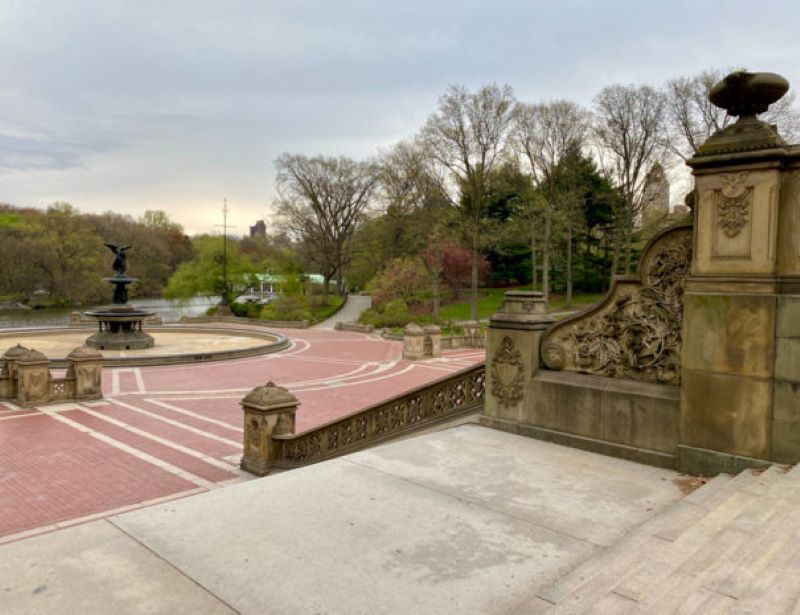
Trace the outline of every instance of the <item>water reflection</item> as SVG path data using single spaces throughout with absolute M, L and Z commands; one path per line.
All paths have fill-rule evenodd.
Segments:
M 106 306 L 103 305 L 79 307 L 14 310 L 0 309 L 0 328 L 62 326 L 68 325 L 68 314 L 73 311 L 82 311 Z M 182 316 L 195 316 L 204 315 L 208 308 L 218 303 L 219 298 L 211 297 L 197 297 L 185 303 L 181 303 L 158 298 L 143 298 L 130 300 L 129 304 L 138 308 L 154 312 L 161 317 L 164 323 L 174 323 L 179 321 Z

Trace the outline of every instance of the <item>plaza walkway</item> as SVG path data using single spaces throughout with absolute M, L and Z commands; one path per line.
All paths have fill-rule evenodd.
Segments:
M 675 473 L 470 425 L 420 436 L 296 470 L 0 546 L 0 599 L 12 613 L 208 613 L 368 615 L 391 614 L 488 614 L 504 612 L 583 563 L 602 554 L 636 528 L 681 499 Z
M 450 351 L 441 359 L 410 363 L 401 359 L 402 344 L 358 333 L 311 329 L 281 331 L 293 341 L 290 348 L 279 353 L 234 361 L 177 366 L 107 369 L 103 373 L 104 400 L 90 403 L 70 403 L 25 410 L 0 401 L 0 544 L 149 504 L 203 492 L 251 478 L 237 468 L 241 455 L 242 423 L 241 398 L 254 387 L 271 380 L 290 389 L 302 401 L 296 420 L 300 432 L 483 361 L 483 350 Z
M 371 297 L 366 295 L 349 295 L 345 303 L 339 311 L 331 317 L 324 321 L 314 326 L 318 329 L 334 329 L 336 324 L 339 322 L 350 324 L 357 323 L 362 313 L 371 307 L 372 303 Z

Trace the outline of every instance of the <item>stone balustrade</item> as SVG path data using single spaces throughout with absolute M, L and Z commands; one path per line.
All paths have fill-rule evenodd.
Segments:
M 101 353 L 87 347 L 77 347 L 67 356 L 68 368 L 65 378 L 53 378 L 50 371 L 48 358 L 37 350 L 24 347 L 18 344 L 5 352 L 0 358 L 0 399 L 12 402 L 22 407 L 32 407 L 73 400 L 92 400 L 102 398 L 101 376 L 103 358 Z
M 262 476 L 274 470 L 289 469 L 314 463 L 369 447 L 398 436 L 483 410 L 485 390 L 484 364 L 474 367 L 414 389 L 350 415 L 299 434 L 295 434 L 295 415 L 300 402 L 289 391 L 270 382 L 251 391 L 241 402 L 244 413 L 244 452 L 240 466 L 246 471 Z

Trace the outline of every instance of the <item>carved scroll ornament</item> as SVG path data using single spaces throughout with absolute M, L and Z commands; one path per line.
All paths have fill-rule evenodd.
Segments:
M 683 286 L 690 267 L 692 248 L 692 229 L 684 225 L 670 229 L 653 239 L 645 250 L 639 268 L 639 280 L 619 280 L 602 303 L 553 326 L 543 341 L 541 354 L 545 366 L 554 370 L 565 370 L 610 377 L 669 384 L 680 384 L 681 332 L 683 309 Z

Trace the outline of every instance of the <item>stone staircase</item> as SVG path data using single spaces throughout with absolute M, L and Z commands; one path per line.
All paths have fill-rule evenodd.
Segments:
M 761 614 L 800 613 L 800 465 L 789 471 L 784 467 L 773 466 L 764 471 L 747 470 L 736 476 L 720 475 L 635 530 L 600 555 L 585 562 L 511 611 L 518 614 L 627 613 L 694 613 L 704 615 L 714 613 L 746 613 Z

